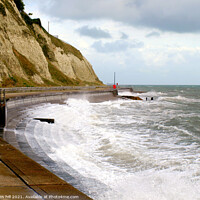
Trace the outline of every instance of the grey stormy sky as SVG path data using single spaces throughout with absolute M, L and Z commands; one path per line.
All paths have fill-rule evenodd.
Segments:
M 33 12 L 33 17 L 40 17 L 45 28 L 50 20 L 50 32 L 78 48 L 93 66 L 95 71 L 101 80 L 105 83 L 112 82 L 114 70 L 117 74 L 118 82 L 122 84 L 200 84 L 200 80 L 198 77 L 200 70 L 199 64 L 200 58 L 200 47 L 199 43 L 200 39 L 200 11 L 199 13 L 200 4 L 200 0 L 101 0 L 97 1 L 91 0 L 48 0 L 42 1 L 36 0 L 34 1 L 24 0 L 27 12 Z

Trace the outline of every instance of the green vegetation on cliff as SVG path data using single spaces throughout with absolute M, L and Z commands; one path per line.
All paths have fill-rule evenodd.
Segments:
M 80 82 L 71 79 L 65 75 L 55 66 L 49 62 L 49 66 L 48 64 L 50 75 L 51 73 L 52 78 L 54 81 L 56 83 L 60 85 L 79 85 Z
M 81 60 L 83 60 L 83 56 L 80 51 L 75 48 L 69 44 L 65 43 L 59 39 L 51 35 L 49 35 L 53 44 L 58 47 L 62 48 L 66 54 L 69 54 L 70 53 L 74 55 L 80 59 Z
M 30 80 L 27 80 L 23 78 L 16 75 L 9 75 L 9 78 L 4 78 L 2 83 L 1 84 L 2 87 L 33 87 L 42 86 L 38 84 L 37 84 L 34 82 Z
M 21 66 L 25 73 L 29 76 L 34 76 L 35 74 L 39 74 L 39 73 L 36 69 L 34 65 L 34 64 L 31 63 L 26 57 L 21 54 L 15 49 L 13 47 L 13 52 L 18 60 Z
M 24 11 L 24 6 L 25 6 L 22 0 L 14 0 L 15 3 L 17 7 L 20 12 Z

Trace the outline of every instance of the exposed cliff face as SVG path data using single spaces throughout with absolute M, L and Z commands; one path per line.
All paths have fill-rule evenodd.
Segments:
M 63 42 L 47 33 L 40 25 L 40 20 L 31 20 L 26 13 L 19 12 L 13 0 L 0 0 L 0 86 L 29 86 L 62 85 L 73 85 L 96 84 L 102 84 L 99 80 L 89 62 L 84 58 L 80 52 L 72 46 Z

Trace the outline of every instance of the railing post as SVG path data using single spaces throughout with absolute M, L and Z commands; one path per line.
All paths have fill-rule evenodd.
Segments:
M 7 113 L 6 101 L 5 90 L 0 89 L 0 129 L 2 130 L 4 129 L 6 125 Z

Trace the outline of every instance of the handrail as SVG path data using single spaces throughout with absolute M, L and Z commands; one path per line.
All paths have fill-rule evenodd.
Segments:
M 61 86 L 57 87 L 21 87 L 5 88 L 0 88 L 1 89 L 5 90 L 5 92 L 11 92 L 28 91 L 53 91 L 58 90 L 56 91 L 65 90 L 80 90 L 89 89 L 106 88 L 111 88 L 108 86 Z

